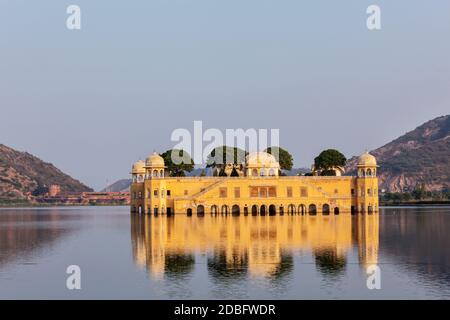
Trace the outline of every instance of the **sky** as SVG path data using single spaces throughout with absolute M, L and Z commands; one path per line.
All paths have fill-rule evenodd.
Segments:
M 315 156 L 326 148 L 336 148 L 348 157 L 382 146 L 426 121 L 450 113 L 450 2 L 409 0 L 387 1 L 346 0 L 342 1 L 308 0 L 137 0 L 131 1 L 83 0 L 0 0 L 0 142 L 16 149 L 30 152 L 97 190 L 118 179 L 128 177 L 133 162 L 146 157 L 154 151 L 162 152 L 175 146 L 170 133 L 179 128 L 193 130 L 194 120 L 203 121 L 203 128 L 234 129 L 280 129 L 280 145 L 292 152 L 296 167 L 310 167 Z M 366 26 L 367 6 L 375 4 L 381 8 L 381 30 L 369 31 Z M 81 9 L 81 30 L 66 29 L 67 7 L 76 3 Z

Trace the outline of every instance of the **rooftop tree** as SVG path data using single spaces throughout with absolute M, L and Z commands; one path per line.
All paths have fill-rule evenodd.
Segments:
M 183 150 L 175 149 L 167 150 L 167 151 L 160 155 L 164 160 L 167 167 L 167 171 L 171 177 L 184 177 L 186 172 L 191 172 L 194 168 L 194 163 L 189 153 Z M 174 157 L 181 159 L 181 163 L 178 164 L 174 162 Z

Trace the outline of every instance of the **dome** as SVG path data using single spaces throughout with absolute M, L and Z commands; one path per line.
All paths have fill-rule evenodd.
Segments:
M 377 166 L 377 162 L 375 157 L 366 151 L 366 152 L 359 157 L 357 166 Z
M 145 173 L 145 163 L 141 160 L 140 160 L 133 164 L 132 169 L 132 173 L 135 174 Z
M 164 160 L 160 155 L 155 152 L 153 154 L 146 159 L 146 166 L 149 167 L 164 167 L 165 163 L 164 164 Z
M 260 167 L 279 168 L 279 164 L 275 157 L 272 155 L 268 153 L 264 152 L 255 152 L 249 154 L 246 159 L 246 163 L 247 167 Z

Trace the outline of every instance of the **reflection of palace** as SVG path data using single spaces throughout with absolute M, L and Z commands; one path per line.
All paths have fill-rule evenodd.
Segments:
M 155 153 L 148 157 L 145 162 L 139 161 L 134 164 L 132 170 L 131 203 L 131 212 L 163 214 L 183 213 L 187 215 L 221 214 L 248 215 L 305 214 L 314 215 L 319 214 L 326 215 L 350 212 L 372 213 L 378 211 L 378 180 L 376 176 L 377 165 L 374 157 L 367 153 L 360 156 L 358 162 L 357 176 L 335 176 L 331 177 L 319 176 L 304 177 L 306 176 L 288 177 L 279 176 L 280 165 L 272 155 L 262 152 L 258 152 L 247 155 L 245 163 L 240 171 L 235 173 L 236 177 L 227 176 L 223 177 L 166 177 L 164 159 Z
M 364 266 L 378 263 L 378 214 L 373 215 L 309 216 L 242 217 L 208 216 L 201 218 L 192 218 L 182 215 L 170 218 L 135 215 L 131 215 L 133 253 L 136 264 L 147 268 L 150 274 L 155 277 L 167 276 L 182 276 L 188 274 L 194 269 L 195 253 L 206 253 L 208 257 L 207 270 L 214 277 L 237 277 L 249 274 L 257 276 L 280 276 L 293 269 L 293 251 L 298 250 L 311 251 L 315 259 L 316 266 L 321 272 L 330 273 L 338 272 L 346 267 L 347 252 L 356 246 L 360 264 Z

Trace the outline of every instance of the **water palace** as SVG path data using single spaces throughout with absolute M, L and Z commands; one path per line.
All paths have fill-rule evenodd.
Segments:
M 162 157 L 154 152 L 144 161 L 138 161 L 132 167 L 131 201 L 130 206 L 132 213 L 163 215 L 181 214 L 202 216 L 206 214 L 218 215 L 281 215 L 285 214 L 316 215 L 371 213 L 378 212 L 378 192 L 377 163 L 375 157 L 366 152 L 359 157 L 357 165 L 357 176 L 279 176 L 280 165 L 273 155 L 263 152 L 256 152 L 248 155 L 239 177 L 223 176 L 187 177 L 169 177 L 165 175 L 166 166 Z

